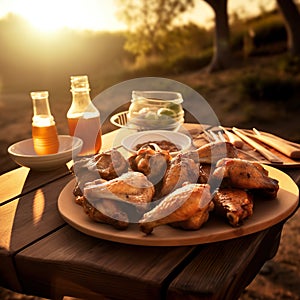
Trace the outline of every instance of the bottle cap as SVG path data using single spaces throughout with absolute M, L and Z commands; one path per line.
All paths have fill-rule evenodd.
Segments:
M 79 91 L 82 90 L 90 90 L 89 86 L 88 77 L 87 75 L 83 75 L 81 76 L 71 76 L 71 90 Z
M 49 92 L 47 91 L 34 91 L 36 92 L 31 92 L 30 94 L 32 99 L 36 99 L 47 98 L 49 97 Z

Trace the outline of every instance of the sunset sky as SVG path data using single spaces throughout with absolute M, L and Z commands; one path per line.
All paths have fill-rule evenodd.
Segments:
M 42 31 L 54 31 L 61 28 L 66 27 L 74 29 L 107 30 L 111 31 L 122 30 L 126 28 L 124 24 L 119 21 L 116 17 L 116 4 L 114 0 L 0 0 L 0 18 L 5 17 L 6 14 L 13 13 L 22 16 L 38 29 Z M 210 25 L 213 18 L 213 13 L 211 8 L 203 0 L 195 0 L 196 5 L 194 9 L 188 12 L 184 17 L 184 21 L 193 21 L 202 25 Z M 262 4 L 268 8 L 274 7 L 275 1 L 263 0 L 228 0 L 229 11 L 241 11 L 242 5 L 247 6 L 243 9 L 252 14 L 258 14 Z

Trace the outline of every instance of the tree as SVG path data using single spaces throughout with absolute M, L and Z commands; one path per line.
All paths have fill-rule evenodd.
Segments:
M 296 5 L 293 1 L 294 0 L 277 0 L 277 4 L 282 15 L 283 16 L 287 32 L 288 38 L 288 48 L 291 55 L 296 56 L 300 56 L 300 37 L 299 33 L 300 25 L 300 14 L 298 9 Z
M 153 55 L 162 53 L 168 42 L 165 37 L 167 33 L 172 27 L 175 21 L 179 15 L 186 11 L 189 7 L 193 5 L 193 0 L 135 0 L 137 1 L 129 0 L 118 0 L 118 5 L 119 9 L 118 14 L 119 18 L 125 22 L 128 26 L 127 41 L 124 47 L 131 52 L 139 56 L 148 55 Z
M 118 0 L 119 8 L 119 18 L 125 22 L 129 29 L 127 36 L 127 41 L 125 45 L 126 49 L 139 56 L 155 54 L 161 54 L 167 47 L 168 40 L 166 39 L 167 33 L 171 29 L 174 22 L 178 16 L 194 5 L 194 0 L 138 0 L 134 1 L 130 0 Z M 227 7 L 227 0 L 203 0 L 211 6 L 215 14 L 215 25 L 214 54 L 208 71 L 214 71 L 227 68 L 231 65 L 232 58 L 229 39 L 230 35 Z
M 203 0 L 211 6 L 214 11 L 215 15 L 215 28 L 214 49 L 214 53 L 212 61 L 209 68 L 211 72 L 219 70 L 228 68 L 232 62 L 232 58 L 230 44 L 230 34 L 228 17 L 227 6 L 227 0 Z

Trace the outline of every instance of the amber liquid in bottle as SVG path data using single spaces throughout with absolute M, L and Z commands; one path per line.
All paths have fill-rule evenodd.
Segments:
M 59 143 L 57 131 L 54 119 L 51 113 L 48 98 L 49 94 L 48 91 L 39 91 L 30 93 L 33 104 L 33 112 L 34 114 L 32 120 L 32 132 L 33 144 L 36 154 L 41 155 L 53 154 L 58 152 L 59 148 Z
M 71 76 L 71 83 L 72 103 L 67 113 L 67 115 L 69 130 L 70 135 L 78 137 L 83 141 L 83 145 L 79 156 L 87 156 L 97 154 L 101 148 L 102 141 L 101 134 L 101 130 L 100 113 L 94 105 L 91 100 L 90 95 L 90 89 L 87 74 L 82 76 Z
M 83 156 L 88 155 L 92 155 L 99 152 L 101 148 L 102 143 L 101 132 L 101 127 L 100 120 L 99 116 L 91 117 L 82 116 L 80 117 L 68 118 L 69 133 L 73 136 L 76 136 L 83 140 L 83 146 L 79 155 Z
M 56 127 L 55 125 L 47 126 L 43 126 L 43 127 L 32 125 L 32 133 L 33 141 L 35 152 L 39 155 L 44 155 L 57 153 L 59 148 L 59 144 Z

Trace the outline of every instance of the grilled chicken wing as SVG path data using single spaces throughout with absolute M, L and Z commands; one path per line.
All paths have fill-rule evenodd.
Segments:
M 187 157 L 182 154 L 178 154 L 177 156 L 172 159 L 170 165 L 165 174 L 163 181 L 160 195 L 161 197 L 166 195 L 173 191 L 177 188 L 182 186 L 186 182 L 193 183 L 197 183 L 199 175 L 199 164 L 194 161 L 194 160 Z
M 168 167 L 171 157 L 168 151 L 162 150 L 155 150 L 149 147 L 147 148 L 142 148 L 138 150 L 136 154 L 132 156 L 128 159 L 131 169 L 134 171 L 142 172 L 143 174 L 147 176 L 148 180 L 155 184 L 159 183 L 162 179 Z
M 214 195 L 213 200 L 214 205 L 216 213 L 228 219 L 229 223 L 233 226 L 236 227 L 241 225 L 245 219 L 251 217 L 253 213 L 253 203 L 252 196 L 245 191 L 240 189 L 235 189 L 231 188 L 229 189 L 221 189 Z
M 123 230 L 127 228 L 129 224 L 128 215 L 118 207 L 118 203 L 107 199 L 101 199 L 96 202 L 90 203 L 85 197 L 81 197 L 80 205 L 82 206 L 84 211 L 89 217 L 93 221 L 112 225 L 115 229 Z
M 104 182 L 95 181 L 87 183 L 84 188 L 84 196 L 88 199 L 98 199 L 102 198 L 107 199 L 113 199 L 131 203 L 137 207 L 143 209 L 147 209 L 148 205 L 152 200 L 154 193 L 154 186 L 147 178 L 144 174 L 137 172 L 127 172 L 116 178 L 109 181 Z
M 129 166 L 127 161 L 119 151 L 115 149 L 111 149 L 113 150 L 106 151 L 101 153 L 94 156 L 94 159 L 96 163 L 96 168 L 100 175 L 100 177 L 106 180 L 110 180 L 116 178 L 122 174 L 127 172 Z
M 236 148 L 230 143 L 228 142 L 213 142 L 204 145 L 197 149 L 189 152 L 184 155 L 190 158 L 191 158 L 196 162 L 211 164 L 215 164 L 219 160 L 223 158 L 229 157 L 230 158 L 236 158 L 238 157 Z
M 246 189 L 250 189 L 264 191 L 265 195 L 273 198 L 276 197 L 279 188 L 278 181 L 268 176 L 268 172 L 264 169 L 262 165 L 244 160 L 240 159 L 232 159 L 226 158 L 219 161 L 216 166 L 213 176 L 219 179 L 224 178 L 222 185 L 225 186 L 225 185 L 237 188 Z
M 144 214 L 142 218 L 139 223 L 141 231 L 147 234 L 151 233 L 155 227 L 165 224 L 168 224 L 187 220 L 194 216 L 206 207 L 209 208 L 209 204 L 211 201 L 210 187 L 206 184 L 187 184 L 182 187 L 177 189 L 173 192 L 167 196 L 155 207 L 150 211 Z
M 198 230 L 204 223 L 208 221 L 209 215 L 209 214 L 214 208 L 214 204 L 213 202 L 209 202 L 206 206 L 200 209 L 199 212 L 195 213 L 193 216 L 186 220 L 172 223 L 170 224 L 172 227 L 179 228 L 187 230 Z
M 82 158 L 76 161 L 73 166 L 72 169 L 76 177 L 77 183 L 76 189 L 83 191 L 85 183 L 93 181 L 100 178 L 104 180 L 110 180 L 116 178 L 120 175 L 128 171 L 129 166 L 127 161 L 118 150 L 113 149 L 108 151 L 89 157 Z

